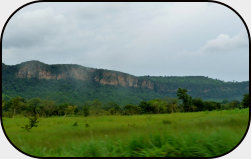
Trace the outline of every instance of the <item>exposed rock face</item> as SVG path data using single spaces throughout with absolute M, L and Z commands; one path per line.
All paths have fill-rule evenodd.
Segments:
M 45 68 L 43 64 L 38 62 L 28 62 L 26 63 L 25 63 L 19 68 L 17 74 L 16 72 L 16 77 L 19 78 L 34 78 L 39 77 L 40 74 L 44 74 L 42 73 L 43 71 L 45 75 Z
M 68 79 L 73 78 L 71 79 L 85 80 L 89 79 L 88 73 L 91 72 L 95 71 L 91 69 L 81 69 L 81 67 L 72 66 L 63 68 L 60 68 L 60 65 L 48 65 L 38 62 L 34 61 L 30 61 L 23 64 L 21 64 L 20 69 L 19 67 L 17 74 L 16 72 L 16 77 L 19 78 L 33 78 L 44 79 L 49 80 L 54 79 L 58 80 L 63 79 Z
M 141 87 L 145 88 L 154 89 L 154 84 L 150 81 L 144 80 L 142 83 Z
M 105 85 L 111 85 L 115 86 L 119 85 L 125 87 L 130 87 L 139 88 L 137 87 L 143 88 L 154 89 L 154 83 L 148 80 L 146 80 L 140 81 L 138 77 L 122 73 L 109 71 L 104 71 L 101 76 L 101 78 L 97 76 L 94 78 L 96 82 L 98 82 Z
M 190 95 L 197 98 L 201 98 L 209 100 L 213 99 L 220 100 L 226 99 L 231 100 L 242 100 L 242 95 L 249 92 L 249 81 L 239 82 L 226 82 L 202 76 L 173 76 L 169 77 L 155 76 L 136 76 L 116 71 L 89 68 L 77 65 L 62 64 L 58 65 L 49 65 L 36 61 L 32 61 L 14 65 L 6 65 L 2 63 L 2 92 L 14 96 L 19 95 L 27 98 L 40 96 L 47 99 L 50 96 L 42 92 L 45 85 L 49 87 L 44 89 L 58 96 L 56 98 L 60 102 L 64 100 L 67 102 L 72 99 L 80 103 L 84 100 L 95 99 L 101 99 L 108 100 L 107 95 L 112 96 L 109 99 L 113 100 L 119 103 L 125 101 L 131 100 L 137 102 L 144 100 L 149 100 L 153 98 L 170 97 L 176 97 L 176 92 L 178 88 L 185 88 L 189 91 Z M 68 97 L 62 97 L 58 92 L 66 93 Z M 37 92 L 24 91 L 36 88 Z M 25 80 L 27 79 L 42 79 L 40 80 Z M 112 86 L 110 87 L 102 87 L 101 85 Z M 78 92 L 72 94 L 68 92 Z M 24 79 L 22 82 L 19 78 Z M 114 94 L 118 95 L 113 98 Z M 124 90 L 120 88 L 124 86 Z M 96 91 L 88 91 L 94 89 Z
M 141 81 L 138 77 L 123 73 L 114 71 L 93 69 L 75 65 L 49 65 L 36 61 L 31 61 L 21 64 L 16 74 L 17 79 L 18 78 L 34 78 L 50 80 L 52 79 L 56 80 L 65 79 L 71 79 L 84 80 L 82 81 L 88 80 L 92 80 L 100 83 L 104 85 L 108 85 L 117 86 L 119 85 L 125 87 L 132 87 L 136 88 L 139 87 L 143 88 L 154 89 L 154 85 L 153 82 L 146 80 Z
M 137 77 L 135 77 L 133 76 L 120 73 L 108 71 L 104 71 L 100 77 L 97 77 L 96 75 L 95 80 L 96 82 L 100 82 L 101 84 L 116 85 L 120 85 L 126 87 L 137 87 L 138 85 L 137 86 L 138 81 Z

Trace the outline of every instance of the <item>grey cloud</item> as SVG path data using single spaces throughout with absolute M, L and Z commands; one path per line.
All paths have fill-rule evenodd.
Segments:
M 207 41 L 207 42 L 201 49 L 201 51 L 210 52 L 214 52 L 227 51 L 235 49 L 248 47 L 247 33 L 245 31 L 241 31 L 240 33 L 232 37 L 227 34 L 221 34 L 217 36 L 217 38 Z
M 44 8 L 46 9 L 40 9 L 33 11 L 28 11 L 16 16 L 16 18 L 14 14 L 14 18 L 10 20 L 9 24 L 7 26 L 4 34 L 3 47 L 6 48 L 17 48 L 32 47 L 35 45 L 41 45 L 46 41 L 48 41 L 59 33 L 63 30 L 60 30 L 61 26 L 67 24 L 65 19 L 63 15 L 59 15 L 54 12 L 53 9 L 49 8 Z
M 232 80 L 238 77 L 230 78 L 231 74 L 225 75 L 228 69 L 223 65 L 227 65 L 231 62 L 235 72 L 243 72 L 238 79 L 248 79 L 248 60 L 248 48 L 246 44 L 248 41 L 245 31 L 240 35 L 237 33 L 245 27 L 237 16 L 228 9 L 217 4 L 197 3 L 93 3 L 37 3 L 36 5 L 24 8 L 12 18 L 6 28 L 3 38 L 3 62 L 7 64 L 14 64 L 29 60 L 39 60 L 43 62 L 51 64 L 60 63 L 72 63 L 90 67 L 116 70 L 136 75 L 211 75 L 211 77 L 218 77 L 221 73 L 223 79 Z M 236 46 L 229 51 L 229 56 L 218 54 L 207 54 L 200 50 L 202 54 L 197 54 L 190 50 L 199 50 L 203 45 L 204 51 L 214 48 L 215 51 L 220 48 L 217 42 L 226 48 L 227 45 Z M 211 64 L 218 59 L 227 61 L 223 63 Z M 218 36 L 223 33 L 226 35 Z M 241 51 L 242 56 L 238 55 Z M 210 24 L 214 24 L 213 28 Z

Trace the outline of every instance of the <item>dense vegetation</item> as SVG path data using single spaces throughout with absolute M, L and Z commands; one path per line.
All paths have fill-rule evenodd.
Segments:
M 199 98 L 193 98 L 188 94 L 186 89 L 179 88 L 176 93 L 178 98 L 169 98 L 155 99 L 147 101 L 141 101 L 138 105 L 132 104 L 120 105 L 114 102 L 103 103 L 97 99 L 96 100 L 88 101 L 80 105 L 75 105 L 71 103 L 57 104 L 53 101 L 49 100 L 42 100 L 39 98 L 26 99 L 19 96 L 8 100 L 2 99 L 3 112 L 3 116 L 12 117 L 18 114 L 22 114 L 26 116 L 35 116 L 36 114 L 47 117 L 50 116 L 60 116 L 73 115 L 75 114 L 87 116 L 90 115 L 118 115 L 149 114 L 173 113 L 176 112 L 189 112 L 206 111 L 219 110 L 241 108 L 245 108 L 249 107 L 249 94 L 245 94 L 241 102 L 237 100 L 231 101 L 216 102 L 214 101 L 204 101 Z M 5 94 L 3 97 L 7 98 Z
M 154 89 L 128 87 L 124 87 L 119 85 L 104 85 L 95 81 L 93 77 L 103 78 L 103 74 L 107 72 L 111 72 L 117 75 L 130 76 L 130 75 L 119 72 L 100 69 L 92 69 L 94 72 L 87 71 L 91 69 L 82 66 L 74 65 L 48 65 L 36 62 L 29 62 L 29 66 L 26 62 L 18 65 L 10 66 L 2 64 L 2 94 L 6 94 L 11 98 L 18 96 L 21 96 L 27 99 L 38 97 L 42 99 L 51 100 L 55 101 L 58 104 L 62 104 L 68 102 L 76 105 L 80 105 L 89 100 L 93 100 L 97 99 L 104 103 L 112 101 L 120 105 L 130 104 L 134 104 L 138 105 L 141 101 L 146 101 L 158 98 L 171 97 L 176 97 L 176 92 L 178 88 L 184 88 L 188 90 L 191 96 L 205 100 L 212 100 L 220 102 L 224 100 L 241 100 L 243 94 L 248 93 L 249 89 L 249 82 L 224 82 L 219 80 L 201 76 L 197 76 L 177 77 L 173 76 L 169 77 L 146 76 L 136 77 L 139 81 L 151 81 L 154 85 Z M 17 78 L 16 73 L 25 66 L 31 71 L 41 68 L 52 73 L 59 73 L 66 72 L 72 68 L 78 68 L 88 73 L 87 74 L 88 80 L 83 81 L 70 78 L 57 80 L 53 79 L 48 80 L 35 78 Z
M 38 126 L 28 132 L 22 128 L 29 120 L 21 116 L 16 116 L 12 118 L 3 117 L 3 125 L 7 135 L 13 144 L 26 153 L 40 157 L 44 156 L 57 157 L 72 157 L 76 156 L 83 157 L 94 156 L 113 157 L 132 156 L 159 157 L 163 156 L 172 157 L 212 157 L 224 154 L 231 150 L 239 143 L 246 131 L 248 125 L 249 115 L 249 109 L 233 109 L 231 110 L 210 111 L 198 112 L 164 114 L 152 114 L 125 116 L 118 115 L 102 116 L 76 116 L 39 118 Z

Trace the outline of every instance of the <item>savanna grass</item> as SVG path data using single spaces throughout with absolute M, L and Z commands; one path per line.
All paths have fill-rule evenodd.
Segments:
M 3 122 L 4 128 L 10 140 L 21 150 L 29 154 L 41 157 L 47 156 L 68 157 L 78 156 L 91 157 L 103 156 L 104 157 L 134 156 L 157 157 L 165 156 L 170 157 L 182 157 L 186 156 L 193 157 L 197 156 L 202 157 L 214 157 L 225 153 L 229 151 L 239 143 L 246 131 L 248 125 L 249 115 L 249 109 L 236 109 L 234 110 L 229 110 L 205 112 L 187 113 L 162 114 L 150 115 L 116 116 L 64 117 L 39 118 L 39 123 L 37 127 L 28 132 L 21 128 L 29 120 L 23 117 L 3 118 Z

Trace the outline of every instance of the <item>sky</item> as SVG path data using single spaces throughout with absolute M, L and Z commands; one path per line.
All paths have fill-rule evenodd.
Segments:
M 242 21 L 235 13 L 225 6 L 216 3 L 206 2 L 196 3 L 166 2 L 152 3 L 109 2 L 99 3 L 101 2 L 63 3 L 42 2 L 29 5 L 23 8 L 14 15 L 10 20 L 7 25 L 3 35 L 2 56 L 2 62 L 9 65 L 13 65 L 32 60 L 37 60 L 49 64 L 77 64 L 88 67 L 114 70 L 123 72 L 138 76 L 148 75 L 157 76 L 207 76 L 211 78 L 227 81 L 249 81 L 249 44 L 247 31 Z

